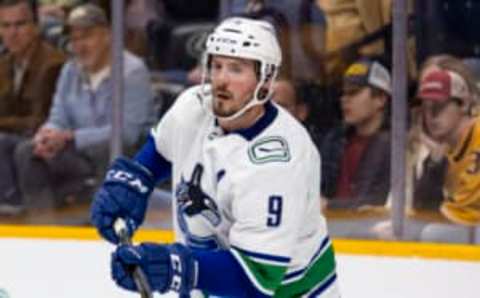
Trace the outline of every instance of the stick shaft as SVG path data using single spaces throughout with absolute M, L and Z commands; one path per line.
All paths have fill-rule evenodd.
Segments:
M 142 298 L 153 298 L 153 296 L 147 278 L 139 266 L 136 266 L 133 272 L 133 279 Z M 121 244 L 132 245 L 132 241 L 128 234 L 126 223 L 123 219 L 120 218 L 115 221 L 114 225 L 114 229 L 119 239 Z

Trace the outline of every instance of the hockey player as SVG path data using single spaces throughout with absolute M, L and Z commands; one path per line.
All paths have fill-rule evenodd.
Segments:
M 148 198 L 156 182 L 172 174 L 174 191 L 174 225 L 178 242 L 172 245 L 144 243 L 137 246 L 120 245 L 112 255 L 112 277 L 119 286 L 133 291 L 137 290 L 131 274 L 131 267 L 139 266 L 144 272 L 152 289 L 161 293 L 173 290 L 187 297 L 194 288 L 213 296 L 234 297 L 339 297 L 337 286 L 334 254 L 319 205 L 320 157 L 306 130 L 284 110 L 270 101 L 272 86 L 281 62 L 281 51 L 272 26 L 266 22 L 241 18 L 229 18 L 222 22 L 207 39 L 203 83 L 185 91 L 151 133 L 149 139 L 133 160 L 119 158 L 111 165 L 104 182 L 95 197 L 91 211 L 92 222 L 104 238 L 116 244 L 119 240 L 112 227 L 117 218 L 124 218 L 131 233 L 144 221 Z

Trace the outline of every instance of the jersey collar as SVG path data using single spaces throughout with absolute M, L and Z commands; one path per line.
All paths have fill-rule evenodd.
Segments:
M 265 113 L 251 126 L 247 128 L 235 130 L 230 132 L 230 134 L 238 134 L 248 141 L 252 140 L 257 136 L 265 129 L 274 121 L 278 114 L 278 109 L 268 100 L 264 105 L 265 109 Z M 216 120 L 214 125 L 218 125 L 218 121 Z

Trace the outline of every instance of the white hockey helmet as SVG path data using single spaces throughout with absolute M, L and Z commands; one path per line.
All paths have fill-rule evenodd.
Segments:
M 206 49 L 203 61 L 203 73 L 202 84 L 205 84 L 206 79 L 209 68 L 210 59 L 212 55 L 219 55 L 253 60 L 259 62 L 259 81 L 256 87 L 253 97 L 248 104 L 235 114 L 228 117 L 219 117 L 228 121 L 241 115 L 252 106 L 262 104 L 269 100 L 272 94 L 272 86 L 274 82 L 281 64 L 282 57 L 281 50 L 274 27 L 269 23 L 265 21 L 239 17 L 232 17 L 226 19 L 215 28 L 214 32 L 209 35 L 206 42 Z M 267 95 L 259 99 L 259 92 L 261 87 L 270 79 Z

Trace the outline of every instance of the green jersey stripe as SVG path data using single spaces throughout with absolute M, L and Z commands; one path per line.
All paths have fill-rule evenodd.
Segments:
M 275 297 L 298 297 L 309 292 L 311 289 L 315 288 L 319 285 L 323 284 L 332 274 L 335 274 L 335 265 L 334 252 L 331 244 L 326 251 L 312 264 L 305 274 L 301 279 L 288 284 L 282 285 L 275 293 Z
M 282 280 L 287 269 L 287 266 L 281 266 L 262 263 L 258 263 L 253 259 L 232 247 L 231 251 L 234 256 L 240 264 L 250 280 L 255 286 L 259 291 L 267 295 L 272 296 L 280 284 Z
M 302 269 L 291 272 L 287 272 L 282 283 L 283 284 L 289 284 L 302 278 L 306 273 L 311 266 L 324 254 L 326 250 L 328 250 L 331 245 L 331 241 L 327 236 L 322 242 L 318 250 L 314 255 L 308 264 L 303 268 Z

